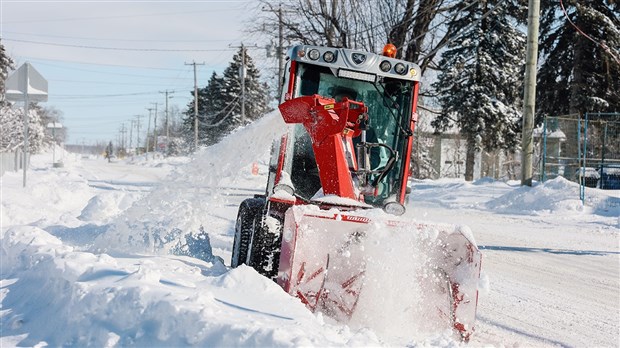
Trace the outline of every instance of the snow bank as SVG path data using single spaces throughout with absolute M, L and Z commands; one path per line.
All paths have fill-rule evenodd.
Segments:
M 56 223 L 60 223 L 75 226 L 80 224 L 76 217 L 84 206 L 93 195 L 93 190 L 89 187 L 86 179 L 68 168 L 60 168 L 56 170 L 44 170 L 45 166 L 50 168 L 51 164 L 47 156 L 33 156 L 31 170 L 27 176 L 27 186 L 23 188 L 22 172 L 7 172 L 2 177 L 2 184 L 1 219 L 4 227 L 15 225 L 32 224 L 43 226 Z M 33 209 L 33 202 L 40 202 L 47 209 Z
M 5 337 L 2 342 L 23 346 L 47 345 L 52 346 L 90 346 L 101 347 L 126 346 L 321 346 L 346 344 L 347 337 L 355 338 L 356 334 L 343 335 L 310 314 L 300 302 L 284 293 L 275 283 L 258 275 L 253 269 L 243 266 L 229 272 L 222 265 L 206 263 L 192 258 L 173 257 L 161 258 L 112 257 L 77 251 L 37 227 L 24 226 L 8 230 L 2 244 L 2 307 L 11 309 L 2 313 L 3 336 L 9 335 L 12 341 Z M 363 343 L 379 343 L 364 338 Z
M 612 191 L 588 189 L 584 204 L 580 199 L 579 184 L 569 181 L 562 177 L 558 177 L 531 187 L 523 186 L 510 191 L 505 194 L 486 203 L 487 209 L 503 213 L 536 215 L 553 214 L 596 214 L 606 216 L 620 216 L 620 196 L 614 197 Z

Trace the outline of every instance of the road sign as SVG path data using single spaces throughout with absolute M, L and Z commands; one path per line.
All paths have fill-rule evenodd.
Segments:
M 48 100 L 48 82 L 39 72 L 34 69 L 30 63 L 26 62 L 6 80 L 5 86 L 6 94 L 6 99 L 10 101 L 26 101 L 26 97 L 29 102 L 43 102 Z

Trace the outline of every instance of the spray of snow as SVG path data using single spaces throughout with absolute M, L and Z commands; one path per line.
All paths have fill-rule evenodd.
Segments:
M 278 112 L 272 112 L 253 124 L 234 132 L 219 143 L 201 150 L 183 172 L 175 172 L 167 178 L 164 184 L 156 188 L 128 209 L 114 222 L 110 228 L 95 241 L 94 250 L 166 254 L 188 249 L 190 244 L 203 240 L 214 231 L 226 230 L 231 237 L 235 219 L 215 219 L 204 214 L 209 211 L 219 215 L 223 205 L 226 205 L 227 197 L 221 194 L 226 190 L 235 189 L 264 190 L 264 179 L 259 176 L 252 176 L 250 168 L 255 161 L 264 167 L 268 164 L 268 153 L 272 140 L 286 130 Z M 230 239 L 226 239 L 217 243 L 230 243 Z M 203 248 L 211 248 L 205 242 Z M 186 254 L 192 256 L 200 255 Z

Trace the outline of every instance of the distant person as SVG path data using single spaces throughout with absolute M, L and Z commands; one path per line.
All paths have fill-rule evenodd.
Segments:
M 113 154 L 113 146 L 111 140 L 106 148 L 104 155 L 106 159 L 108 159 L 109 164 L 111 162 L 111 158 Z

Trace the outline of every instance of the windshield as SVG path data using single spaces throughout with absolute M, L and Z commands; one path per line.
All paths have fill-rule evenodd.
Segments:
M 398 153 L 399 159 L 406 153 L 405 147 L 409 132 L 409 120 L 411 113 L 411 101 L 413 81 L 385 78 L 375 83 L 336 77 L 330 68 L 300 63 L 298 67 L 300 79 L 294 97 L 318 94 L 325 97 L 330 97 L 339 101 L 345 96 L 351 99 L 362 102 L 368 107 L 369 121 L 369 128 L 367 132 L 367 143 L 381 143 L 390 147 Z M 398 160 L 394 166 L 378 184 L 378 196 L 366 196 L 366 203 L 379 206 L 383 205 L 384 200 L 393 195 L 398 195 L 401 185 L 402 168 L 403 160 Z M 386 165 L 389 159 L 388 149 L 377 147 L 371 151 L 371 163 L 372 169 L 380 168 Z M 359 139 L 354 138 L 354 143 L 359 142 Z

